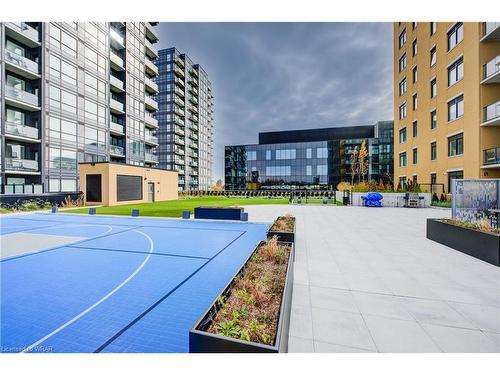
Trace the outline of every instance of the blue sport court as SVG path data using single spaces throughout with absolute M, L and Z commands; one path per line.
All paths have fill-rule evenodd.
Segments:
M 80 215 L 70 214 L 37 214 L 5 215 L 0 218 L 0 239 L 2 246 L 2 258 L 0 262 L 1 286 L 1 352 L 188 352 L 188 331 L 238 270 L 258 243 L 266 237 L 267 224 Z

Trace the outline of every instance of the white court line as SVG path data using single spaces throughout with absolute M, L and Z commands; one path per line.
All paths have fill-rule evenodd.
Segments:
M 121 283 L 106 295 L 98 301 L 91 306 L 86 309 L 79 314 L 56 329 L 50 333 L 39 340 L 32 344 L 22 351 L 22 353 L 28 352 L 65 328 L 78 320 L 110 297 L 130 281 L 134 277 L 138 274 L 149 260 L 153 253 L 154 245 L 152 238 L 145 233 L 135 229 L 131 230 L 143 235 L 149 240 L 150 244 L 150 249 L 148 255 L 135 271 L 131 274 Z

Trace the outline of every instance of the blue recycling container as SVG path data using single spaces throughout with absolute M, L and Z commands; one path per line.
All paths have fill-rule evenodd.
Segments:
M 139 215 L 139 209 L 135 208 L 133 208 L 132 211 L 132 216 L 134 217 L 138 217 Z

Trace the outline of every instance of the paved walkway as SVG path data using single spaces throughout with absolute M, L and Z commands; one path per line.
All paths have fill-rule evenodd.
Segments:
M 498 268 L 425 238 L 425 218 L 449 216 L 449 210 L 391 208 L 373 209 L 360 207 L 310 206 L 246 206 L 251 221 L 271 220 L 280 214 L 291 213 L 297 217 L 297 247 L 289 347 L 291 352 L 500 352 L 500 272 Z

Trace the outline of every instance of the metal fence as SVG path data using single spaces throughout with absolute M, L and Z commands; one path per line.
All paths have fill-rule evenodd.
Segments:
M 500 179 L 456 179 L 452 181 L 452 218 L 471 223 L 477 223 L 486 220 L 490 222 L 492 226 L 497 227 L 499 223 L 500 195 Z

